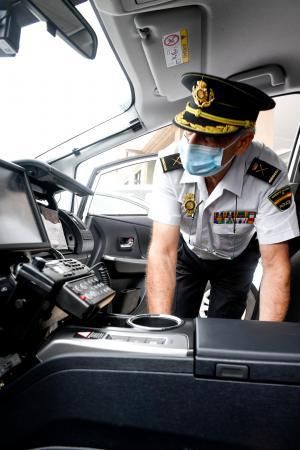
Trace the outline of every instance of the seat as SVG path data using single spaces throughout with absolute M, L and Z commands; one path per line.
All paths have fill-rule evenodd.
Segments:
M 286 316 L 285 321 L 290 322 L 300 322 L 300 248 L 292 255 L 291 260 L 292 271 L 291 276 L 291 291 L 289 308 Z

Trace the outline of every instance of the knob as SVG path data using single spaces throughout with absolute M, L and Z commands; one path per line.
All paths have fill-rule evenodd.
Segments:
M 43 258 L 38 256 L 33 258 L 33 262 L 32 263 L 34 267 L 40 271 L 42 271 L 47 261 Z

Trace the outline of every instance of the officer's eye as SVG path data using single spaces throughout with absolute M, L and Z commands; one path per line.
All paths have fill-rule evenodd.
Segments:
M 185 131 L 183 134 L 183 136 L 188 142 L 191 137 L 193 133 L 193 132 Z

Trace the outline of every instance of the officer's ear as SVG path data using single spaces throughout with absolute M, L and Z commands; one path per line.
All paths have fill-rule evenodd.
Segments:
M 235 154 L 237 155 L 241 155 L 245 153 L 249 147 L 254 137 L 254 131 L 252 130 L 244 130 L 246 131 L 242 131 L 241 135 L 237 143 L 236 151 Z

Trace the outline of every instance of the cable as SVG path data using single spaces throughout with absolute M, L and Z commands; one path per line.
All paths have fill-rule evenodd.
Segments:
M 3 16 L 0 18 L 0 25 L 1 23 L 1 22 L 5 20 L 5 19 L 9 17 L 9 15 L 7 14 Z
M 107 285 L 111 287 L 112 283 L 111 284 L 111 280 L 108 269 L 107 268 L 103 262 L 102 264 L 99 268 L 98 271 L 100 275 L 102 282 L 103 282 Z
M 59 256 L 59 259 L 65 259 L 65 256 L 58 250 L 54 248 L 50 248 L 50 252 L 52 252 L 57 256 Z
M 95 265 L 91 266 L 92 267 L 88 270 L 91 271 L 95 268 L 101 265 L 102 264 L 104 263 L 101 262 L 96 263 Z
M 9 18 L 12 14 L 13 10 L 18 6 L 21 5 L 22 1 L 20 0 L 16 2 L 12 5 L 11 6 L 8 11 L 9 11 L 9 12 L 0 18 L 0 25 L 1 23 L 1 22 L 7 18 Z
M 105 284 L 111 287 L 111 281 L 110 277 L 109 272 L 104 263 L 102 262 L 98 262 L 98 263 L 92 266 L 89 270 L 90 271 L 92 271 L 94 268 L 99 267 L 98 271 L 100 276 L 101 281 Z
M 237 194 L 235 197 L 235 208 L 233 222 L 233 232 L 234 234 L 236 233 L 236 229 L 237 213 Z

